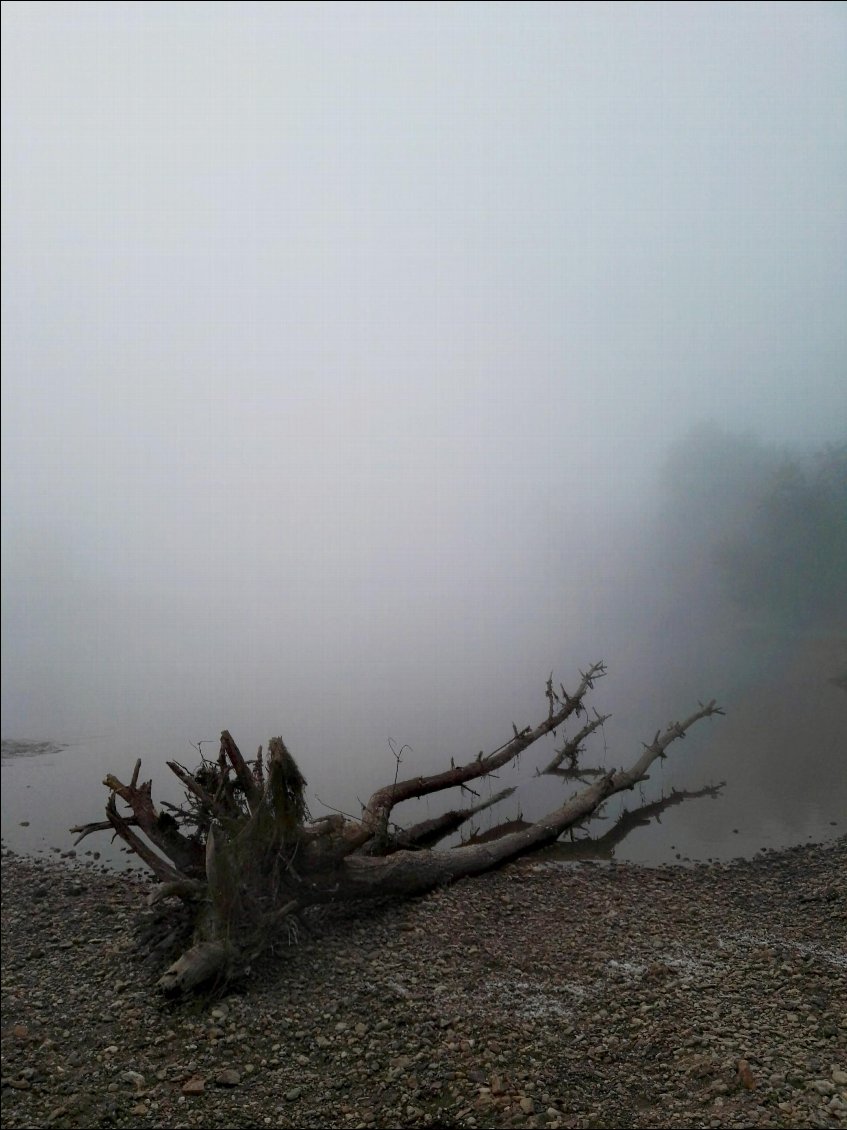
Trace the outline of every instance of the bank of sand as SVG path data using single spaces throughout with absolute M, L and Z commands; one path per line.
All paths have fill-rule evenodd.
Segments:
M 313 933 L 262 966 L 238 991 L 224 998 L 174 1007 L 157 1000 L 152 986 L 158 970 L 142 959 L 137 940 L 145 893 L 143 881 L 91 869 L 69 869 L 5 855 L 2 892 L 2 1124 L 9 1127 L 590 1127 L 847 1127 L 847 839 L 728 864 L 649 870 L 632 866 L 554 865 L 534 858 L 412 901 L 366 912 L 328 912 L 313 924 Z

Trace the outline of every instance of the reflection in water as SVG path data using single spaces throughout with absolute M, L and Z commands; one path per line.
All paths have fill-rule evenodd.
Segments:
M 660 822 L 660 815 L 670 808 L 681 804 L 685 801 L 708 797 L 716 799 L 725 787 L 727 782 L 722 782 L 717 785 L 707 786 L 697 790 L 673 789 L 669 795 L 651 803 L 644 804 L 632 810 L 623 809 L 610 830 L 596 838 L 588 835 L 580 839 L 574 837 L 569 840 L 561 840 L 541 853 L 544 858 L 564 861 L 576 859 L 602 859 L 611 860 L 615 855 L 615 851 L 635 829 L 647 827 L 654 821 Z
M 595 759 L 610 768 L 631 762 L 639 734 L 649 737 L 661 704 L 691 701 L 690 683 L 706 684 L 727 709 L 727 717 L 692 735 L 657 766 L 636 807 L 626 813 L 613 801 L 608 805 L 609 830 L 592 842 L 560 843 L 548 851 L 560 858 L 587 853 L 652 865 L 682 859 L 749 857 L 764 848 L 828 839 L 843 831 L 843 814 L 847 809 L 847 776 L 842 772 L 845 722 L 843 637 L 838 640 L 796 640 L 759 665 L 756 678 L 740 679 L 734 671 L 703 680 L 681 669 L 670 676 L 653 668 L 642 670 L 645 686 L 623 687 L 620 709 L 599 735 Z M 144 757 L 144 777 L 152 777 L 156 803 L 182 801 L 181 785 L 166 768 L 166 759 L 184 754 L 157 736 L 115 734 L 82 740 L 68 734 L 40 740 L 4 739 L 2 766 L 2 831 L 5 845 L 29 854 L 72 850 L 71 826 L 103 819 L 106 794 L 101 783 L 106 775 L 130 767 L 138 756 Z M 480 805 L 476 840 L 520 827 L 563 802 L 569 772 L 540 776 L 532 763 L 514 766 L 490 787 L 518 786 L 514 797 L 491 797 Z M 363 762 L 350 766 L 350 788 L 340 774 L 349 767 L 337 759 L 306 747 L 301 762 L 315 794 L 348 812 L 356 812 L 358 795 L 385 782 Z M 79 850 L 80 858 L 97 852 L 104 861 L 123 867 L 134 861 L 105 832 Z M 415 748 L 430 747 L 430 763 L 421 761 L 422 770 L 444 766 L 443 744 L 426 731 Z M 423 804 L 417 818 L 442 822 L 442 811 Z M 717 796 L 719 779 L 727 781 L 716 804 L 699 804 L 692 798 Z M 468 724 L 464 748 L 475 748 L 473 728 Z M 445 797 L 445 806 L 460 809 L 456 797 Z M 545 752 L 540 747 L 536 764 L 545 765 Z M 341 738 L 329 747 L 344 748 Z
M 635 829 L 649 826 L 654 820 L 658 821 L 663 812 L 686 801 L 705 797 L 718 798 L 726 783 L 722 783 L 695 790 L 673 789 L 669 795 L 631 810 L 623 808 L 617 817 L 611 829 L 599 836 L 592 835 L 589 829 L 598 817 L 594 818 L 583 830 L 584 835 L 578 836 L 578 829 L 571 829 L 570 839 L 562 839 L 537 853 L 540 858 L 564 861 L 578 859 L 613 859 L 616 849 Z M 511 833 L 523 830 L 532 825 L 521 818 L 504 822 L 483 832 L 475 832 L 464 842 L 472 844 L 491 842 Z M 567 771 L 561 771 L 560 775 L 572 778 L 580 775 Z

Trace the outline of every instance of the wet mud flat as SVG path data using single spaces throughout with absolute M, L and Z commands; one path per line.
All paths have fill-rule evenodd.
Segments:
M 533 858 L 408 902 L 322 913 L 230 994 L 172 1006 L 158 999 L 152 986 L 160 969 L 139 945 L 147 883 L 137 877 L 4 854 L 2 896 L 2 1125 L 10 1127 L 608 1127 L 847 1127 L 847 839 L 731 863 L 649 869 L 629 865 L 559 864 Z

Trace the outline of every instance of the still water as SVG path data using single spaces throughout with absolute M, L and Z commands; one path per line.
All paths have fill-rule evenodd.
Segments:
M 653 767 L 650 781 L 624 798 L 615 798 L 591 829 L 594 837 L 607 834 L 604 857 L 651 865 L 755 855 L 757 851 L 834 838 L 847 832 L 847 736 L 847 696 L 840 673 L 843 656 L 830 648 L 793 648 L 790 658 L 721 697 L 727 717 L 703 722 Z M 101 733 L 4 737 L 2 747 L 2 832 L 4 844 L 20 853 L 51 856 L 74 849 L 70 826 L 103 819 L 106 794 L 101 781 L 108 772 L 128 780 L 137 757 L 142 757 L 142 779 L 153 777 L 155 801 L 180 802 L 181 788 L 164 763 L 171 757 L 192 768 L 200 761 L 196 750 L 187 739 L 167 747 L 150 736 Z M 544 748 L 526 751 L 518 765 L 480 786 L 481 797 L 514 783 L 519 790 L 511 800 L 478 816 L 466 834 L 482 834 L 506 820 L 533 819 L 562 803 L 574 786 L 535 772 L 549 760 L 554 744 L 552 737 Z M 357 798 L 392 779 L 382 764 L 379 774 L 364 772 L 358 791 L 341 785 L 337 768 L 326 758 L 310 765 L 308 757 L 300 765 L 310 783 L 310 805 L 314 816 L 327 811 L 315 797 L 349 812 L 359 812 Z M 623 837 L 615 833 L 615 822 L 624 805 L 630 812 L 678 789 L 693 789 L 726 781 L 720 793 L 645 812 L 643 820 Z M 117 867 L 132 866 L 135 861 L 104 832 L 91 835 L 76 847 L 78 857 Z M 399 820 L 413 821 L 468 802 L 456 794 L 414 803 L 396 813 Z M 609 768 L 632 760 L 631 734 L 627 734 L 626 757 L 608 724 L 595 757 Z M 428 763 L 408 769 L 430 772 L 445 766 L 436 756 Z M 625 713 L 619 723 L 625 728 L 635 724 Z M 636 730 L 647 741 L 653 734 Z M 203 748 L 213 756 L 214 744 Z

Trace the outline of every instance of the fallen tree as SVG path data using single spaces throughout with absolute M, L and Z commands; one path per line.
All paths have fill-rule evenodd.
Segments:
M 214 979 L 225 981 L 240 973 L 255 957 L 295 931 L 304 911 L 316 905 L 385 896 L 411 896 L 463 877 L 479 874 L 550 844 L 594 818 L 609 798 L 648 779 L 649 766 L 701 719 L 723 713 L 713 700 L 657 734 L 628 768 L 607 770 L 579 765 L 585 741 L 609 716 L 587 718 L 586 697 L 607 669 L 599 662 L 585 672 L 573 694 L 547 680 L 548 715 L 537 724 L 518 729 L 498 749 L 438 773 L 399 780 L 400 753 L 394 781 L 373 793 L 357 819 L 338 812 L 312 820 L 305 804 L 305 780 L 281 738 L 271 738 L 264 758 L 261 746 L 255 759 L 245 760 L 228 730 L 222 733 L 218 758 L 205 759 L 192 772 L 174 760 L 167 763 L 185 789 L 185 804 L 154 806 L 151 781 L 139 783 L 140 759 L 127 785 L 111 774 L 103 781 L 109 792 L 105 821 L 71 828 L 79 840 L 95 831 L 112 830 L 143 860 L 158 881 L 151 900 L 179 899 L 190 910 L 191 944 L 158 980 L 161 991 L 171 994 L 189 991 Z M 400 803 L 453 789 L 468 790 L 470 783 L 494 775 L 539 740 L 582 716 L 587 720 L 542 771 L 581 784 L 580 790 L 538 820 L 511 822 L 497 838 L 482 838 L 449 849 L 436 847 L 479 812 L 514 792 L 506 789 L 491 798 L 403 828 L 391 818 Z M 678 803 L 683 794 L 674 794 L 666 803 Z M 129 811 L 118 811 L 118 798 Z

